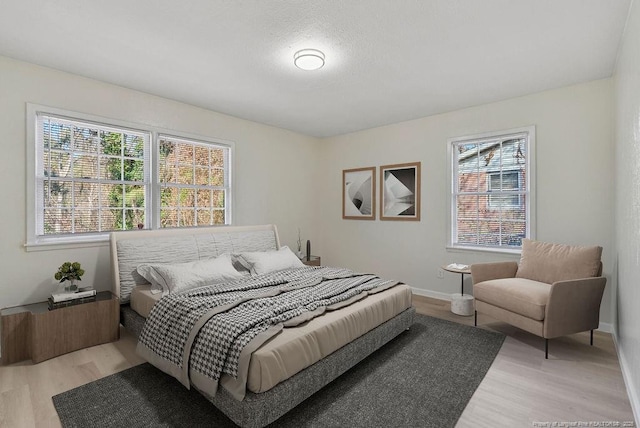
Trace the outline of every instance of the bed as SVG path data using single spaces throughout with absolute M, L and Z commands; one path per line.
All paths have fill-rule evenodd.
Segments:
M 282 293 L 282 284 L 305 284 L 310 281 L 323 282 L 330 277 L 331 284 L 358 283 L 344 301 L 322 306 L 314 318 L 309 317 L 306 312 L 293 314 L 276 329 L 268 328 L 250 342 L 259 344 L 237 358 L 244 375 L 235 377 L 223 373 L 213 385 L 190 366 L 197 366 L 194 359 L 186 358 L 187 363 L 174 367 L 175 374 L 161 365 L 172 365 L 156 358 L 149 343 L 156 329 L 170 329 L 170 317 L 161 312 L 181 305 L 194 306 L 192 299 L 215 300 L 220 296 L 217 286 L 208 286 L 162 297 L 164 293 L 151 292 L 154 287 L 139 271 L 145 274 L 144 267 L 223 259 L 228 255 L 256 255 L 258 261 L 266 259 L 262 255 L 280 254 L 289 250 L 280 246 L 277 229 L 274 225 L 259 225 L 116 232 L 111 234 L 110 244 L 114 285 L 113 292 L 121 299 L 121 323 L 141 340 L 137 347 L 149 361 L 175 377 L 188 387 L 194 387 L 237 424 L 244 427 L 262 427 L 274 421 L 412 325 L 415 311 L 411 304 L 411 292 L 409 286 L 337 268 L 319 267 L 298 267 L 270 273 L 263 272 L 266 265 L 235 266 L 244 276 L 225 283 L 225 294 L 231 287 L 246 288 L 272 286 L 279 290 L 272 294 L 276 297 L 295 293 Z M 208 342 L 207 335 L 201 332 L 190 336 L 188 349 L 198 357 Z M 294 289 L 307 289 L 305 285 Z

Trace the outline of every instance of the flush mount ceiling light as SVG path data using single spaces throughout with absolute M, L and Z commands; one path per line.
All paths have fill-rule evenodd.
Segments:
M 314 49 L 304 49 L 299 51 L 294 54 L 294 64 L 299 68 L 303 70 L 315 70 L 319 69 L 323 67 L 325 62 L 325 57 L 324 53 L 318 50 Z

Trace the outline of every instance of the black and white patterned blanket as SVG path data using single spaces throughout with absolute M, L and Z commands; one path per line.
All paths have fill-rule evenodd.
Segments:
M 215 395 L 221 376 L 227 374 L 239 381 L 230 391 L 238 400 L 243 398 L 250 353 L 281 330 L 285 326 L 296 325 L 329 310 L 343 306 L 370 294 L 397 285 L 397 281 L 383 280 L 374 275 L 357 273 L 346 269 L 323 267 L 300 267 L 227 283 L 202 287 L 181 293 L 168 295 L 155 304 L 146 322 L 138 343 L 138 353 L 162 370 L 178 379 L 189 389 L 191 380 L 198 388 L 211 395 Z

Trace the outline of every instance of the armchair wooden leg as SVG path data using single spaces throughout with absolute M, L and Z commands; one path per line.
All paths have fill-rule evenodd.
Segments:
M 545 340 L 545 359 L 548 359 L 548 341 L 550 340 L 546 339 Z
M 593 328 L 590 332 L 590 345 L 593 346 Z
M 474 326 L 477 326 L 477 310 L 474 310 Z

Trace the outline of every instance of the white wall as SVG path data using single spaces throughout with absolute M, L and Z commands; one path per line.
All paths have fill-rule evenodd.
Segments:
M 30 102 L 94 115 L 150 125 L 235 142 L 234 225 L 276 223 L 283 243 L 294 247 L 297 237 L 297 228 L 301 227 L 304 240 L 318 241 L 314 230 L 316 197 L 310 190 L 317 180 L 318 139 L 232 117 L 128 89 L 6 58 L 0 56 L 0 123 L 1 137 L 0 178 L 4 184 L 0 222 L 0 308 L 45 300 L 56 286 L 52 276 L 63 261 L 80 261 L 87 272 L 82 281 L 93 283 L 98 290 L 110 289 L 110 265 L 107 245 L 89 248 L 26 252 L 23 246 L 26 238 L 26 187 L 26 103 Z
M 616 215 L 617 285 L 617 305 L 616 330 L 619 355 L 636 420 L 640 422 L 640 311 L 638 306 L 640 302 L 640 5 L 636 0 L 632 5 L 614 77 L 615 85 L 615 139 L 616 143 L 615 172 Z
M 383 276 L 402 280 L 429 295 L 441 295 L 459 292 L 460 275 L 446 273 L 444 279 L 436 279 L 436 271 L 439 266 L 453 262 L 466 263 L 519 258 L 515 256 L 446 250 L 449 194 L 447 186 L 447 138 L 532 125 L 536 125 L 537 223 L 537 239 L 572 244 L 597 244 L 603 247 L 604 273 L 609 279 L 601 311 L 601 323 L 611 323 L 611 274 L 614 267 L 613 228 L 613 193 L 612 82 L 607 79 L 378 128 L 327 139 L 322 143 L 323 177 L 320 188 L 323 262 L 379 273 Z M 341 170 L 351 168 L 373 166 L 414 161 L 422 161 L 421 222 L 408 222 L 345 220 L 341 218 Z M 470 279 L 467 278 L 466 292 L 470 292 Z

